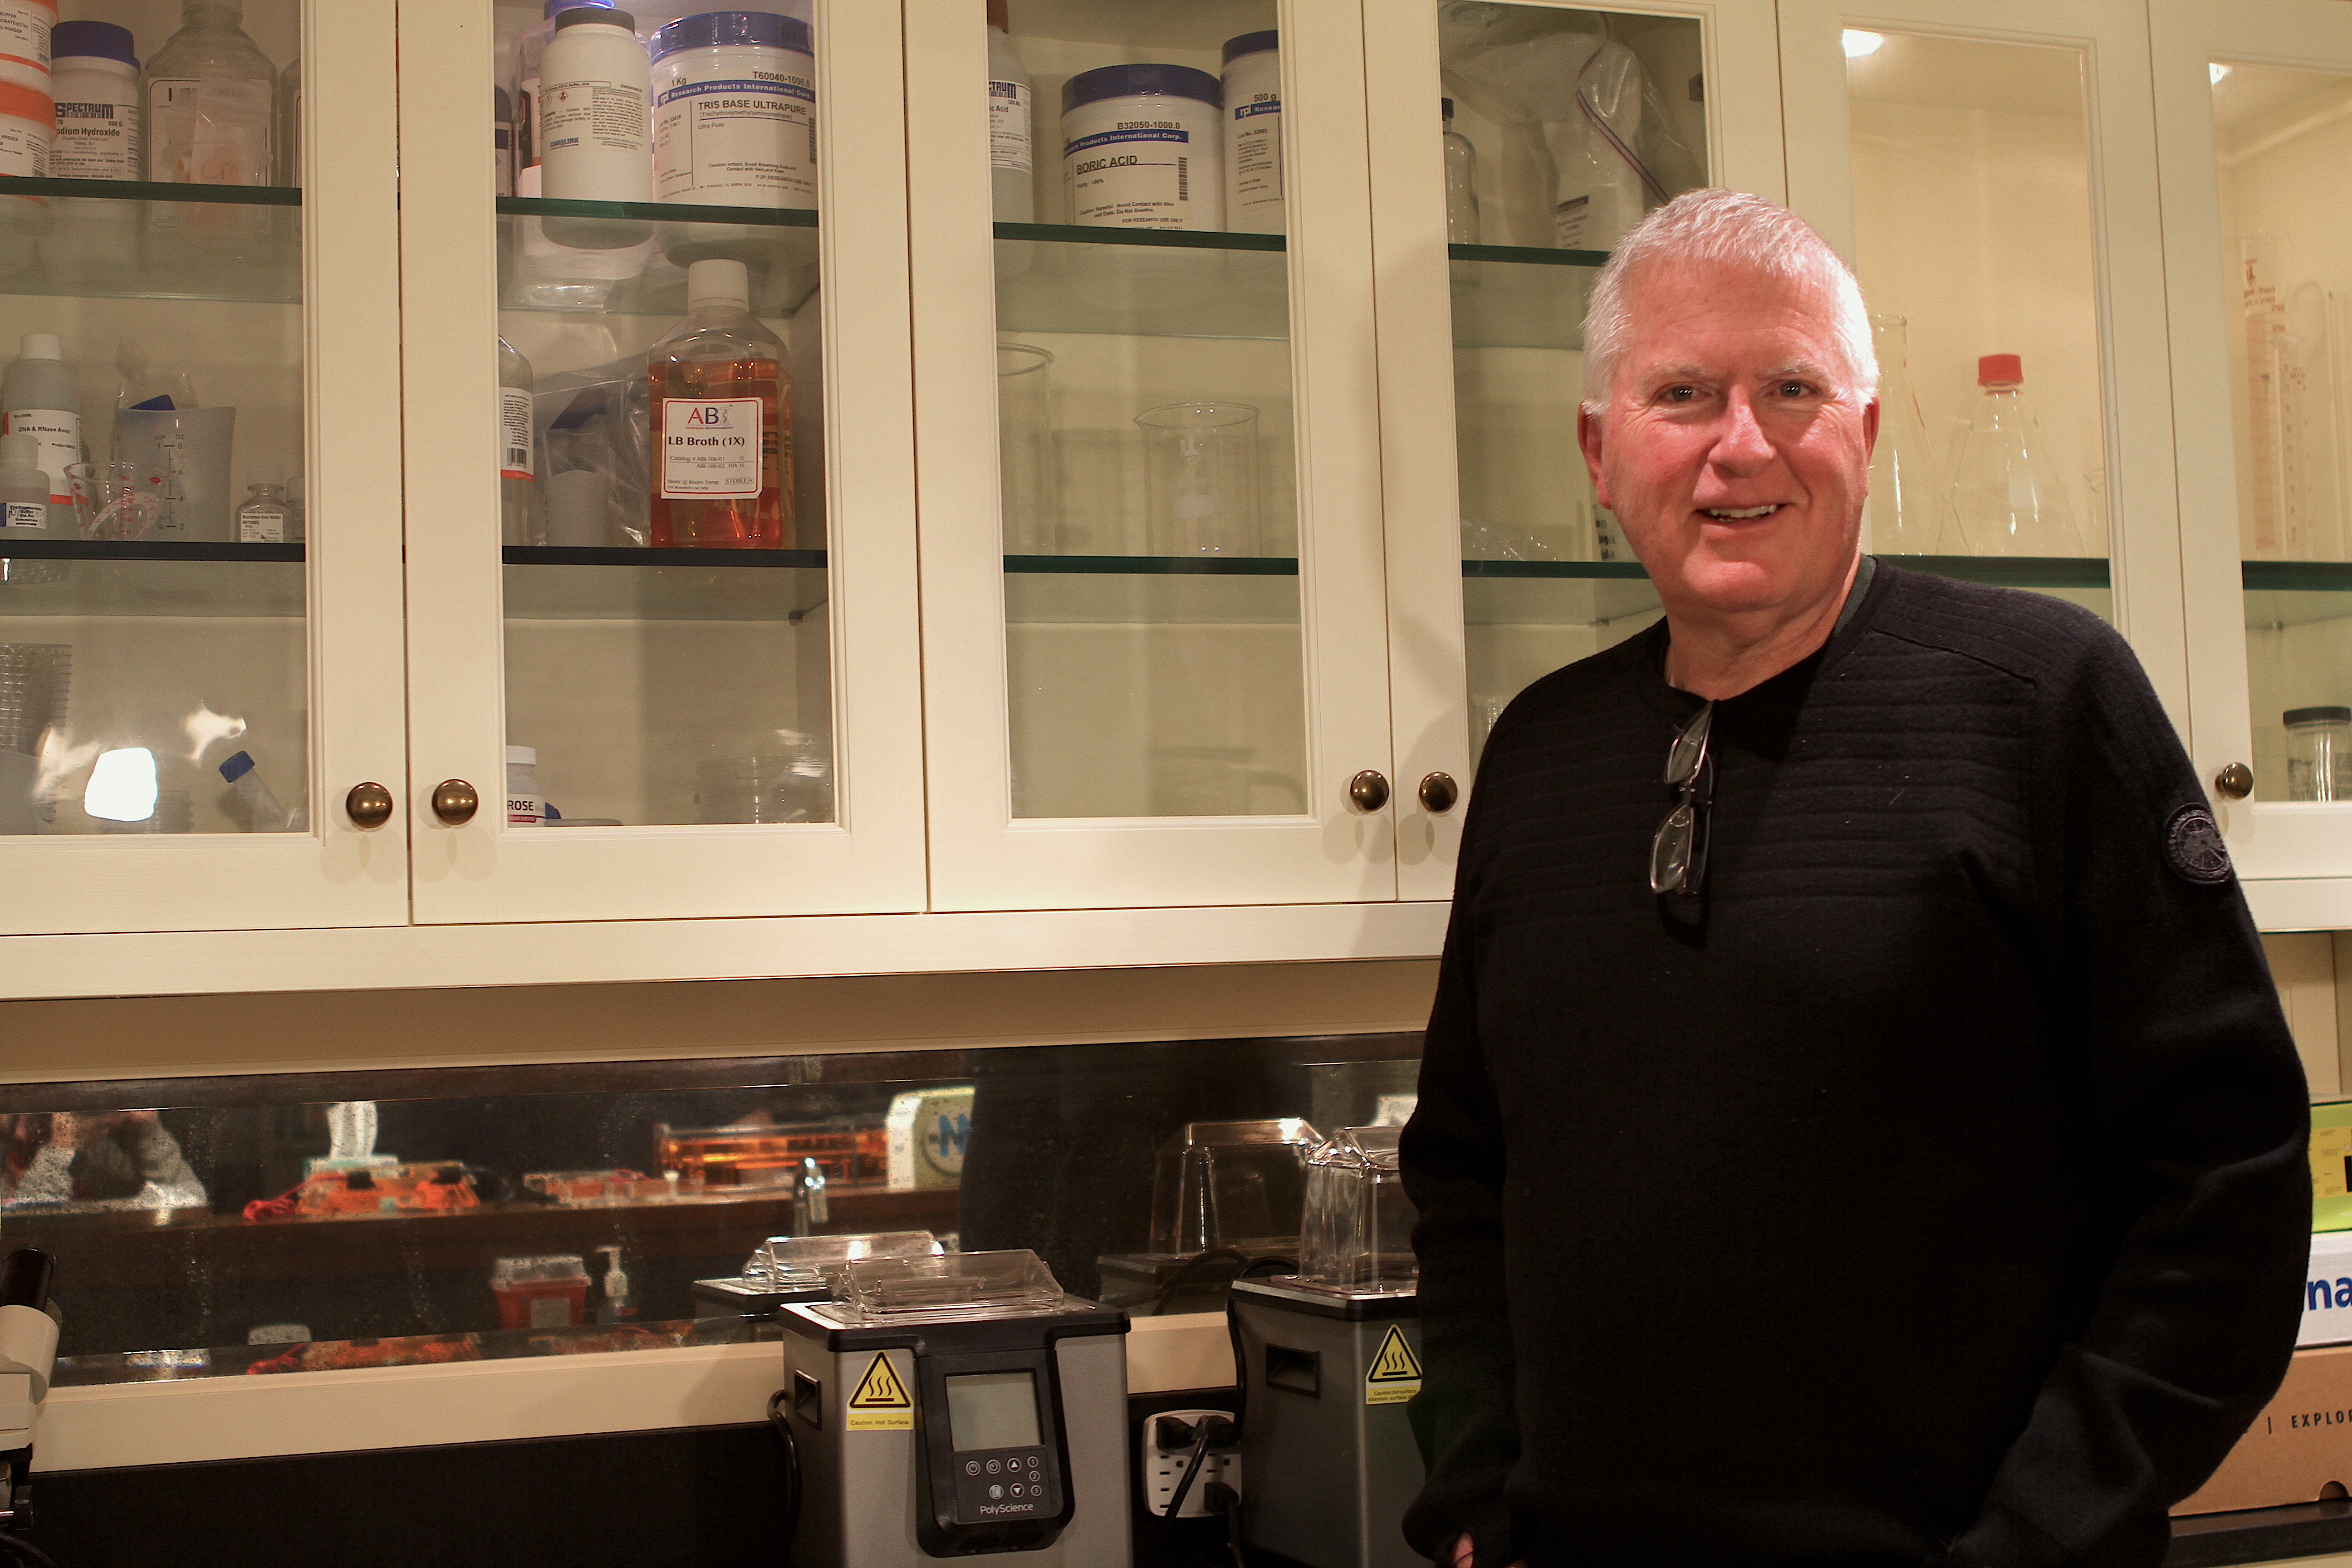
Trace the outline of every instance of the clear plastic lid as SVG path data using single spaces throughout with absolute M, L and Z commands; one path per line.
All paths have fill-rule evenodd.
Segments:
M 493 1285 L 506 1287 L 554 1282 L 586 1281 L 588 1276 L 581 1255 L 551 1255 L 547 1256 L 499 1258 L 495 1261 L 491 1277 Z
M 918 1258 L 875 1258 L 846 1262 L 835 1280 L 832 1315 L 847 1323 L 867 1325 L 1036 1315 L 1060 1310 L 1066 1296 L 1047 1267 L 1030 1250 L 1021 1249 Z
M 746 1263 L 741 1278 L 748 1283 L 779 1289 L 805 1287 L 834 1279 L 850 1262 L 874 1258 L 925 1258 L 937 1256 L 943 1250 L 930 1231 L 768 1237 Z
M 1155 1162 L 1150 1250 L 1165 1256 L 1189 1256 L 1219 1247 L 1248 1252 L 1286 1252 L 1300 1226 L 1307 1184 L 1306 1156 L 1321 1136 L 1302 1118 L 1187 1123 L 1161 1146 Z
M 1417 1263 L 1411 1239 L 1417 1211 L 1404 1190 L 1399 1166 L 1399 1126 L 1345 1128 L 1308 1154 L 1308 1192 L 1299 1241 L 1299 1279 L 1306 1284 L 1360 1294 L 1412 1291 L 1417 1284 Z

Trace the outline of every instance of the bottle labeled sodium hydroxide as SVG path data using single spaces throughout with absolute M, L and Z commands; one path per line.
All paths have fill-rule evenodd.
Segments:
M 52 31 L 59 24 L 56 0 L 0 0 L 0 79 L 47 91 L 51 90 Z
M 650 59 L 634 31 L 634 16 L 614 8 L 583 5 L 560 12 L 542 59 L 540 110 L 544 128 L 541 194 L 546 198 L 645 202 L 653 198 L 649 105 Z
M 681 17 L 654 34 L 652 79 L 656 195 L 663 201 L 812 209 L 818 205 L 815 67 L 810 26 L 793 17 L 763 12 L 716 12 Z
M 50 156 L 50 176 L 58 178 L 133 180 L 140 178 L 139 63 L 129 29 L 104 22 L 75 21 L 59 24 L 54 35 L 51 75 L 58 125 Z
M 7 435 L 26 435 L 38 441 L 37 465 L 47 474 L 47 497 L 52 517 L 68 535 L 73 531 L 69 468 L 83 461 L 83 437 L 78 374 L 63 357 L 61 339 L 54 334 L 30 333 L 21 339 L 21 357 L 0 374 L 0 410 Z
M 1226 228 L 1235 232 L 1282 233 L 1286 228 L 1280 59 L 1277 31 L 1270 29 L 1234 37 L 1223 45 L 1223 149 Z
M 1069 79 L 1063 89 L 1064 170 L 1071 222 L 1085 226 L 1218 230 L 1224 226 L 1222 90 L 1218 79 L 1193 68 L 1163 63 L 1099 67 Z
M 986 0 L 993 221 L 1027 223 L 1034 219 L 1033 129 L 1034 93 L 1032 79 L 1012 46 L 1009 35 L 1009 0 Z

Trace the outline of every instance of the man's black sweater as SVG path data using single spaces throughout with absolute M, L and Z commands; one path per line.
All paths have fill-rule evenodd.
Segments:
M 1502 716 L 1480 768 L 1403 1170 L 1416 1202 L 1433 1470 L 1406 1530 L 1425 1552 L 1472 1531 L 1479 1565 L 1921 1565 L 2154 1567 L 2165 1554 L 2167 1508 L 2205 1478 L 2280 1381 L 2295 1333 L 2309 1219 L 2305 1084 L 2244 901 L 2209 829 L 2196 777 L 2127 646 L 2088 614 L 2056 601 L 1879 566 L 1857 610 L 1813 658 L 1715 709 L 1710 857 L 1701 900 L 1660 900 L 1646 883 L 1669 744 L 1698 703 L 1663 680 L 1665 626 L 1536 682 Z

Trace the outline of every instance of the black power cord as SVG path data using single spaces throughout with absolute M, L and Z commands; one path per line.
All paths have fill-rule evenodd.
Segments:
M 1232 1423 L 1221 1416 L 1208 1415 L 1195 1425 L 1168 1416 L 1156 1417 L 1155 1434 L 1162 1454 L 1169 1450 L 1171 1437 L 1179 1445 L 1189 1437 L 1193 1445 L 1191 1458 L 1160 1518 L 1160 1526 L 1146 1567 L 1160 1563 L 1175 1534 L 1179 1514 L 1213 1447 L 1231 1447 L 1238 1436 Z M 1222 1483 L 1211 1482 L 1213 1489 Z
M 29 1563 L 37 1568 L 59 1568 L 54 1559 L 27 1541 L 15 1535 L 0 1532 L 0 1553 L 19 1563 Z
M 1222 1480 L 1209 1482 L 1204 1492 L 1204 1501 L 1225 1517 L 1227 1524 L 1226 1550 L 1233 1568 L 1247 1568 L 1242 1553 L 1241 1531 L 1241 1498 L 1238 1491 Z
M 767 1416 L 784 1447 L 784 1495 L 782 1505 L 782 1554 L 788 1556 L 799 1522 L 803 1500 L 803 1477 L 796 1441 L 784 1409 L 790 1389 L 779 1389 L 772 1394 L 767 1407 Z

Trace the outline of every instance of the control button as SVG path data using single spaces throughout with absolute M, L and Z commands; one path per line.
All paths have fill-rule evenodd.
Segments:
M 1027 1458 L 1025 1462 L 1028 1468 L 1034 1470 L 1038 1468 L 1040 1462 L 1037 1456 L 1032 1455 Z
M 968 1461 L 963 1468 L 968 1476 L 978 1476 L 981 1472 L 981 1465 L 977 1460 Z
M 1001 1468 L 1000 1460 L 991 1459 L 986 1462 L 986 1469 L 989 1474 L 993 1475 L 1000 1473 Z
M 1001 1485 L 992 1485 L 989 1489 L 992 1500 L 1001 1500 L 1005 1496 L 1004 1488 Z

